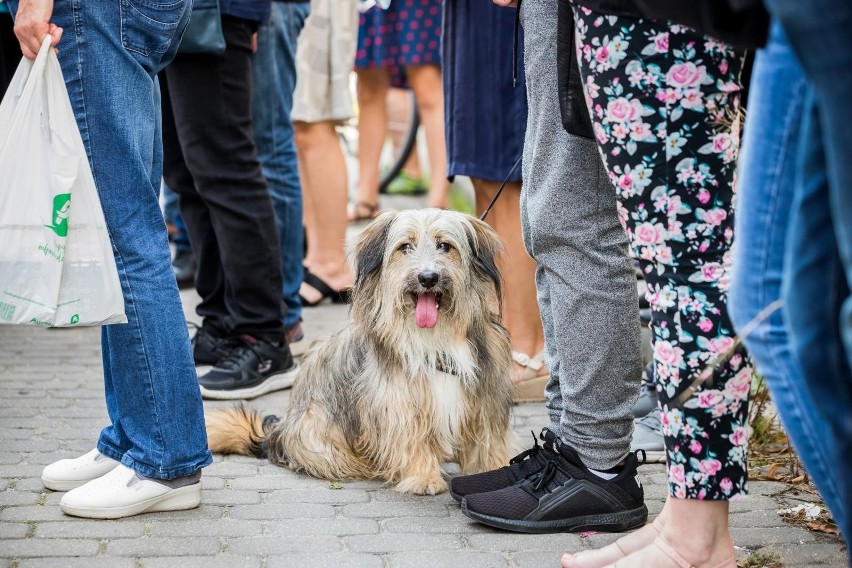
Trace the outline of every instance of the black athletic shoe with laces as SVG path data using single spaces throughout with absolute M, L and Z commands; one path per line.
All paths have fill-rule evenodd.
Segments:
M 202 397 L 210 399 L 228 400 L 253 398 L 274 391 L 281 390 L 291 387 L 299 370 L 285 341 L 280 346 L 243 334 L 236 345 L 207 373 L 198 378 Z
M 224 336 L 224 332 L 219 333 L 208 325 L 196 326 L 195 324 L 189 323 L 190 328 L 195 327 L 196 331 L 191 340 L 193 355 L 196 367 L 213 366 L 226 356 L 235 345 L 235 341 Z
M 548 463 L 541 471 L 505 488 L 494 491 L 467 495 L 462 502 L 462 512 L 470 518 L 487 525 L 516 532 L 538 533 L 592 531 L 619 532 L 641 527 L 647 521 L 648 511 L 644 503 L 644 494 L 637 472 L 638 459 L 634 453 L 629 454 L 620 472 L 612 480 L 604 480 L 588 470 L 583 464 L 574 450 L 557 440 L 555 446 L 557 451 L 548 454 Z
M 476 474 L 455 477 L 451 479 L 449 493 L 456 501 L 461 502 L 464 497 L 471 494 L 489 492 L 511 486 L 520 480 L 539 472 L 548 464 L 548 454 L 554 454 L 554 444 L 556 437 L 549 429 L 544 428 L 540 435 L 543 445 L 539 445 L 533 433 L 534 446 L 522 452 L 510 460 L 509 465 L 498 469 Z

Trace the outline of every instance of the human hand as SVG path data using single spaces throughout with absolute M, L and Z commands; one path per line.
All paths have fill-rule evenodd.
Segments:
M 502 7 L 513 7 L 517 8 L 518 4 L 518 0 L 492 0 L 494 4 L 495 4 Z
M 252 34 L 251 39 L 251 49 L 252 53 L 256 53 L 258 48 L 258 33 L 256 32 Z
M 37 56 L 46 35 L 52 36 L 51 45 L 56 46 L 60 40 L 63 29 L 49 22 L 53 8 L 53 0 L 21 0 L 17 11 L 14 28 L 14 32 L 20 43 L 21 51 L 26 58 L 33 59 Z

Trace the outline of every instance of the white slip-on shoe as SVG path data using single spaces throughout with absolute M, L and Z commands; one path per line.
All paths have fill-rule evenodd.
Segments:
M 95 449 L 82 456 L 74 459 L 63 459 L 48 465 L 43 469 L 41 480 L 46 488 L 56 491 L 68 491 L 76 488 L 113 470 L 120 463 L 102 454 Z
M 60 501 L 60 508 L 65 514 L 81 517 L 103 519 L 121 518 L 147 512 L 183 510 L 194 508 L 201 504 L 201 482 L 173 489 L 155 481 L 138 477 L 135 471 L 119 463 L 115 469 L 103 476 L 65 494 Z

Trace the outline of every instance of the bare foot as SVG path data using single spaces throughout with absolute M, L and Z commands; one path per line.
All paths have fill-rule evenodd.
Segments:
M 595 550 L 588 550 L 573 554 L 565 554 L 562 558 L 562 568 L 602 568 L 646 547 L 654 541 L 663 529 L 663 522 L 659 515 L 654 521 L 635 531 L 620 538 L 616 542 Z
M 685 538 L 683 533 L 678 533 L 670 531 L 675 533 L 670 540 L 663 534 L 659 535 L 651 544 L 607 567 L 614 568 L 736 568 L 736 559 L 732 541 L 729 536 L 714 542 L 696 543 L 695 539 Z M 678 542 L 677 547 L 671 542 Z

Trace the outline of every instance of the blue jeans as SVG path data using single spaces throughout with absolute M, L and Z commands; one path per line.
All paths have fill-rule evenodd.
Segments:
M 762 310 L 781 297 L 787 240 L 795 196 L 796 165 L 803 109 L 811 91 L 779 24 L 774 22 L 768 45 L 757 54 L 753 73 L 739 177 L 740 190 L 736 213 L 736 252 L 729 304 L 736 327 L 740 330 Z M 817 407 L 806 384 L 798 359 L 792 351 L 784 311 L 778 310 L 756 327 L 744 341 L 771 392 L 785 429 L 810 475 L 841 527 L 849 515 L 832 470 L 839 457 L 832 441 L 829 423 L 813 410 Z M 828 320 L 832 316 L 821 314 Z
M 166 221 L 173 224 L 177 232 L 171 239 L 174 244 L 177 251 L 191 251 L 191 246 L 187 230 L 180 211 L 180 198 L 178 194 L 163 183 L 162 186 L 162 191 L 164 198 L 164 216 Z
M 270 18 L 259 27 L 257 52 L 253 55 L 253 126 L 258 155 L 273 203 L 280 242 L 283 278 L 283 297 L 288 309 L 282 322 L 286 330 L 300 322 L 302 309 L 298 291 L 303 280 L 303 252 L 302 197 L 294 141 L 294 131 L 290 116 L 296 79 L 295 56 L 298 36 L 309 13 L 310 3 L 273 2 Z
M 800 364 L 805 382 L 814 402 L 812 413 L 827 424 L 836 458 L 831 471 L 837 484 L 840 528 L 847 540 L 852 540 L 849 511 L 852 506 L 852 374 L 849 367 L 852 354 L 852 299 L 849 294 L 849 283 L 852 279 L 852 177 L 852 131 L 847 127 L 852 115 L 847 99 L 852 85 L 852 54 L 848 48 L 848 31 L 852 21 L 852 6 L 844 0 L 816 0 L 805 3 L 788 0 L 766 0 L 767 8 L 781 25 L 811 89 L 803 104 L 793 180 L 795 193 L 787 242 L 782 294 L 793 352 Z
M 158 200 L 162 171 L 162 151 L 159 86 L 155 76 L 173 57 L 189 16 L 190 2 L 173 2 L 167 5 L 135 0 L 69 0 L 55 3 L 51 21 L 64 28 L 58 54 L 70 98 L 86 149 L 111 237 L 124 296 L 128 324 L 103 326 L 102 345 L 107 410 L 112 424 L 102 430 L 97 446 L 101 453 L 148 477 L 167 479 L 190 475 L 213 460 L 207 446 L 203 409 L 186 324 L 170 260 L 166 228 Z M 13 12 L 17 10 L 16 0 L 10 2 Z

